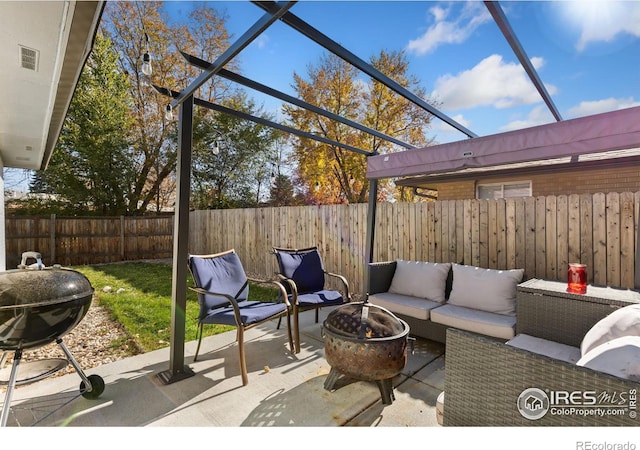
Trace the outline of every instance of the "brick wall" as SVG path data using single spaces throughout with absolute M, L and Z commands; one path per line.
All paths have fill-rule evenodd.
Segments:
M 438 200 L 455 200 L 475 198 L 475 189 L 476 183 L 485 184 L 519 181 L 532 181 L 532 196 L 561 195 L 590 193 L 633 192 L 640 190 L 640 168 L 636 165 L 630 165 L 625 167 L 621 167 L 601 169 L 596 168 L 584 169 L 579 172 L 551 173 L 520 175 L 484 178 L 477 180 L 469 180 L 434 183 L 429 185 L 438 189 Z

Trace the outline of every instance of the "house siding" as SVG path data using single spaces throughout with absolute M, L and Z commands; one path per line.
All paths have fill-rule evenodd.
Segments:
M 636 164 L 631 166 L 602 169 L 595 168 L 591 169 L 584 169 L 579 172 L 548 173 L 490 177 L 472 180 L 461 180 L 446 182 L 439 182 L 428 185 L 438 190 L 438 200 L 450 200 L 473 199 L 476 195 L 476 184 L 485 184 L 521 181 L 531 181 L 532 187 L 532 196 L 583 194 L 618 192 L 634 192 L 640 190 L 640 168 Z

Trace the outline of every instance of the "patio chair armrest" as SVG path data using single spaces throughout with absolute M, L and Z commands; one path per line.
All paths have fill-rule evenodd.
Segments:
M 240 308 L 237 301 L 233 296 L 223 293 L 214 292 L 198 287 L 191 286 L 188 288 L 199 294 L 217 296 L 226 298 L 229 302 L 234 310 L 235 319 L 238 326 L 242 323 L 241 321 Z
M 246 277 L 250 281 L 259 284 L 270 284 L 275 286 L 279 290 L 280 296 L 283 300 L 287 307 L 291 306 L 289 301 L 287 292 L 283 284 L 277 280 L 269 279 L 261 279 L 250 277 Z
M 338 274 L 325 271 L 325 275 L 333 277 L 339 279 L 344 287 L 345 295 L 347 302 L 351 302 L 351 296 L 350 291 L 349 284 L 345 276 Z
M 298 293 L 296 284 L 292 279 L 285 276 L 280 273 L 276 273 L 279 282 L 284 283 L 285 283 L 289 286 L 290 292 L 288 296 L 290 295 L 293 304 L 297 303 L 297 299 Z
M 491 338 L 451 328 L 447 330 L 446 347 L 445 393 L 444 408 L 444 426 L 636 426 L 640 425 L 640 419 L 629 417 L 632 410 L 630 399 L 640 391 L 640 383 L 624 379 L 510 346 Z M 594 395 L 605 414 L 582 414 L 587 408 L 576 407 L 574 412 L 564 409 L 561 414 L 554 410 L 552 401 L 546 414 L 537 419 L 527 419 L 518 410 L 518 400 L 524 390 L 537 388 L 548 395 L 552 392 L 577 392 L 577 402 L 589 403 Z M 617 411 L 626 408 L 625 414 L 608 414 L 607 408 L 614 409 L 614 404 Z M 589 397 L 580 397 L 586 392 Z
M 210 291 L 207 290 L 199 287 L 194 286 L 190 286 L 189 289 L 199 294 L 223 297 L 232 302 L 237 304 L 236 300 L 231 296 L 227 294 L 223 293 L 216 292 Z

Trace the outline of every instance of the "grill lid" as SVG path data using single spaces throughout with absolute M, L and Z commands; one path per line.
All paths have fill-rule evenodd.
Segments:
M 329 313 L 324 323 L 325 328 L 337 334 L 349 337 L 357 337 L 363 339 L 392 337 L 402 334 L 405 330 L 403 323 L 392 313 L 386 309 L 367 302 L 352 302 L 335 309 Z
M 23 269 L 18 269 L 0 272 L 0 310 L 11 308 L 17 305 L 22 306 L 37 306 L 67 302 L 93 295 L 94 290 L 89 281 L 82 273 L 73 270 L 57 267 L 52 267 L 39 270 Z

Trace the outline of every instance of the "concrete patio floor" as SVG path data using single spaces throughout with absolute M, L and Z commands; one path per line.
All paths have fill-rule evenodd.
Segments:
M 393 380 L 395 400 L 391 405 L 383 405 L 376 383 L 341 378 L 332 392 L 325 390 L 323 384 L 331 368 L 324 358 L 324 346 L 321 334 L 321 324 L 330 310 L 325 308 L 318 323 L 314 323 L 312 311 L 301 315 L 301 352 L 295 356 L 289 352 L 285 328 L 277 330 L 275 322 L 250 330 L 246 335 L 246 344 L 249 384 L 242 387 L 234 331 L 203 339 L 199 362 L 192 362 L 196 342 L 187 342 L 185 350 L 185 363 L 196 373 L 192 377 L 167 385 L 162 384 L 156 374 L 169 369 L 169 348 L 162 349 L 86 370 L 86 375 L 97 374 L 103 377 L 106 385 L 104 393 L 97 399 L 89 400 L 79 395 L 80 377 L 74 373 L 21 386 L 15 389 L 7 426 L 14 427 L 190 427 L 206 426 L 227 427 L 303 427 L 316 426 L 437 427 L 436 398 L 444 388 L 444 348 L 442 344 L 418 339 L 404 371 Z

